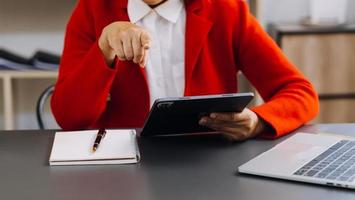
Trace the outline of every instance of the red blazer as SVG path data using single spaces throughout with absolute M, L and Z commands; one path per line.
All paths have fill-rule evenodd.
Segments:
M 247 3 L 241 0 L 185 0 L 187 15 L 186 27 L 185 66 L 185 96 L 227 93 L 233 93 L 238 92 L 236 75 L 239 70 L 248 78 L 262 96 L 266 103 L 251 109 L 273 127 L 273 132 L 263 134 L 264 137 L 275 138 L 295 129 L 313 118 L 318 113 L 318 102 L 316 93 L 311 84 L 285 57 L 275 43 L 262 29 L 256 20 L 249 14 Z M 132 62 L 124 62 L 118 61 L 113 69 L 108 67 L 98 46 L 98 39 L 104 27 L 115 21 L 129 21 L 127 10 L 127 0 L 80 0 L 67 26 L 64 50 L 58 79 L 51 103 L 53 113 L 58 123 L 63 129 L 70 130 L 105 127 L 106 128 L 142 127 L 149 111 L 150 100 L 145 71 Z

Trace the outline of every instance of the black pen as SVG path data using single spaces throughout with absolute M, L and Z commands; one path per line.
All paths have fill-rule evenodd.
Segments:
M 103 138 L 104 138 L 106 134 L 106 130 L 104 129 L 99 129 L 99 130 L 96 137 L 92 150 L 93 152 L 97 152 L 95 151 L 97 150 L 102 139 Z

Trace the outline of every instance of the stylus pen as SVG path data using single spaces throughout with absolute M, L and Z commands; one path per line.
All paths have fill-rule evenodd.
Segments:
M 106 130 L 104 129 L 99 129 L 99 131 L 98 132 L 93 146 L 92 149 L 93 152 L 96 152 L 97 148 L 98 150 L 99 144 L 100 144 L 102 139 L 104 138 L 106 134 Z

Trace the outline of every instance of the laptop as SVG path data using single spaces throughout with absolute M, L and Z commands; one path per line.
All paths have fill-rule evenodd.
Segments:
M 355 189 L 355 140 L 351 138 L 344 139 L 338 136 L 333 135 L 301 133 L 297 133 L 288 139 L 279 144 L 239 167 L 238 171 L 242 173 L 263 176 L 282 179 L 305 182 L 340 187 Z

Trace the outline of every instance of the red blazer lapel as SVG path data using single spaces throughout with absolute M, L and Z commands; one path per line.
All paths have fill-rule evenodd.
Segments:
M 195 0 L 196 1 L 189 0 L 185 0 L 186 10 L 187 15 L 186 18 L 186 22 L 185 45 L 185 96 L 186 94 L 186 88 L 190 87 L 190 81 L 200 53 L 203 46 L 207 42 L 205 42 L 208 38 L 208 34 L 213 24 L 213 23 L 209 16 L 212 12 L 210 11 L 211 5 L 205 1 Z
M 117 1 L 116 1 L 119 7 L 122 8 L 127 8 L 128 2 L 128 0 L 119 0 Z
M 127 10 L 128 2 L 128 0 L 119 0 L 114 2 L 117 3 L 117 7 L 119 8 L 118 15 L 119 19 L 122 20 L 126 21 L 130 21 Z

